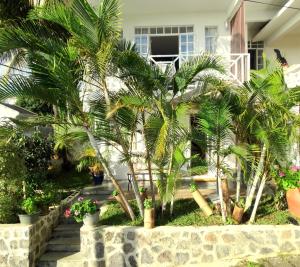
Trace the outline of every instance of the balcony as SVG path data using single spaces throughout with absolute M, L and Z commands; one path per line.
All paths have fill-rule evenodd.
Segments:
M 238 54 L 236 53 L 234 54 L 221 55 L 222 60 L 225 67 L 227 71 L 227 78 L 235 83 L 239 85 L 243 84 L 245 81 L 249 81 L 250 77 L 250 54 Z M 160 67 L 163 71 L 170 65 L 174 72 L 185 62 L 192 57 L 198 56 L 196 54 L 191 56 L 181 55 L 177 55 L 150 55 L 147 57 L 149 62 L 156 65 Z

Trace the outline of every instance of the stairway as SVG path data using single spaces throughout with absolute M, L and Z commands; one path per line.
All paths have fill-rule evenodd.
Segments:
M 41 256 L 37 265 L 39 267 L 83 267 L 84 263 L 82 259 L 82 255 L 80 253 L 80 229 L 83 224 L 76 223 L 73 218 L 66 218 L 62 215 L 60 219 L 60 223 L 53 231 L 51 239 L 47 242 L 45 254 Z M 100 205 L 103 206 L 111 194 L 113 190 L 111 183 L 105 180 L 102 185 L 96 186 L 90 186 L 82 189 L 81 194 L 84 198 L 90 198 L 94 200 L 100 201 Z

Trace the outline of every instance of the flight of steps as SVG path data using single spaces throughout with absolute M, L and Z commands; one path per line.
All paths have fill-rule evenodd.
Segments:
M 73 218 L 66 218 L 62 215 L 60 219 L 60 223 L 53 231 L 51 239 L 47 243 L 45 254 L 41 256 L 37 265 L 39 267 L 84 267 L 83 257 L 80 253 L 80 229 L 82 225 L 75 222 Z M 113 190 L 112 186 L 109 181 L 105 181 L 101 186 L 91 186 L 84 188 L 81 192 L 81 196 L 93 199 L 99 201 L 101 206 L 103 206 L 111 194 Z

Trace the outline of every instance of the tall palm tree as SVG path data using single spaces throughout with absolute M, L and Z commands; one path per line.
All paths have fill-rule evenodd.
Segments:
M 53 122 L 80 127 L 87 135 L 91 144 L 95 150 L 98 158 L 102 165 L 106 174 L 110 179 L 127 205 L 132 219 L 135 217 L 130 206 L 127 201 L 119 184 L 112 173 L 109 165 L 98 146 L 98 141 L 94 133 L 94 125 L 95 117 L 90 112 L 85 110 L 83 106 L 84 97 L 87 87 L 91 85 L 103 94 L 108 108 L 110 103 L 110 94 L 106 82 L 111 63 L 111 54 L 119 38 L 119 5 L 117 1 L 103 1 L 97 14 L 86 1 L 75 0 L 69 5 L 57 3 L 35 9 L 31 14 L 31 21 L 25 22 L 15 27 L 8 27 L 0 31 L 0 53 L 4 54 L 15 49 L 23 49 L 28 59 L 28 72 L 25 76 L 17 73 L 11 75 L 1 81 L 0 90 L 0 100 L 13 96 L 23 95 L 41 99 L 58 107 L 60 112 L 59 116 Z M 71 37 L 67 43 L 50 29 L 39 23 L 40 18 L 55 23 L 66 29 Z M 104 121 L 106 126 L 109 122 Z
M 145 156 L 149 174 L 151 187 L 153 193 L 152 169 L 152 165 L 156 165 L 160 173 L 159 191 L 163 200 L 163 209 L 167 201 L 174 199 L 175 178 L 172 174 L 174 170 L 178 173 L 178 167 L 179 163 L 174 160 L 175 153 L 178 154 L 179 148 L 188 141 L 188 133 L 189 125 L 185 125 L 189 120 L 189 104 L 193 96 L 197 96 L 209 86 L 211 81 L 217 80 L 216 73 L 224 73 L 225 71 L 220 61 L 220 57 L 204 54 L 185 63 L 173 74 L 171 67 L 167 68 L 164 72 L 155 65 L 150 64 L 145 60 L 133 52 L 127 51 L 119 54 L 117 58 L 117 63 L 120 71 L 119 76 L 125 84 L 130 90 L 126 92 L 118 98 L 111 113 L 123 108 L 129 108 L 140 114 L 145 147 Z M 191 85 L 198 84 L 193 91 L 187 92 Z M 152 193 L 152 198 L 154 202 L 154 196 Z

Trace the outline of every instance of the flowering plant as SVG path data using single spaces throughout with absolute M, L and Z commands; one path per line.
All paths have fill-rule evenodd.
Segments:
M 278 185 L 285 190 L 293 189 L 296 188 L 300 188 L 300 167 L 298 166 L 293 165 L 288 168 L 283 170 L 279 170 L 277 179 L 278 181 Z
M 79 197 L 77 202 L 74 203 L 71 207 L 66 209 L 65 213 L 65 217 L 68 217 L 66 218 L 73 216 L 77 223 L 78 222 L 82 222 L 85 215 L 88 214 L 93 214 L 97 212 L 99 208 L 98 207 L 98 202 L 94 200 L 88 199 L 84 199 L 83 197 Z

